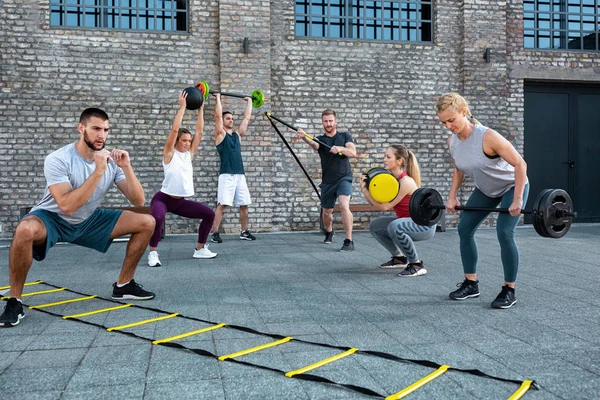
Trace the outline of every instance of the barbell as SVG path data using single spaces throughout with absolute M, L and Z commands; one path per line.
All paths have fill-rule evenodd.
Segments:
M 195 86 L 200 90 L 205 99 L 209 99 L 208 98 L 210 94 L 220 94 L 224 96 L 243 98 L 248 97 L 252 99 L 252 105 L 255 109 L 261 107 L 264 103 L 264 93 L 260 90 L 254 90 L 251 95 L 245 95 L 233 93 L 219 92 L 210 91 L 208 83 L 204 81 L 199 81 L 201 82 L 197 82 Z
M 531 214 L 533 218 L 533 225 L 537 233 L 542 237 L 557 238 L 563 237 L 569 230 L 576 214 L 573 210 L 573 203 L 568 193 L 561 189 L 545 189 L 539 193 L 534 202 L 532 209 L 522 209 L 520 214 Z M 433 226 L 441 219 L 445 205 L 441 196 L 434 188 L 421 188 L 412 193 L 409 205 L 409 213 L 414 222 L 420 225 Z M 456 210 L 469 211 L 479 211 L 509 213 L 507 208 L 491 208 L 479 207 L 457 206 Z

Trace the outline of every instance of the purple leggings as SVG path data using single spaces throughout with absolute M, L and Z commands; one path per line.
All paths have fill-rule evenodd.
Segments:
M 170 212 L 177 215 L 188 218 L 203 219 L 198 230 L 198 243 L 206 243 L 208 236 L 210 233 L 215 216 L 214 210 L 200 203 L 182 198 L 177 199 L 159 191 L 154 195 L 150 204 L 152 216 L 156 219 L 155 229 L 149 243 L 150 247 L 157 247 L 161 237 L 163 224 L 165 219 L 166 213 Z

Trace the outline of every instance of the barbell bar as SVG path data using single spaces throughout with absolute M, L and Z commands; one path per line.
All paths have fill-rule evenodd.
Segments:
M 204 81 L 199 81 L 201 82 L 197 82 L 195 86 L 200 90 L 206 100 L 212 94 L 219 94 L 223 96 L 235 97 L 240 98 L 244 98 L 248 97 L 252 99 L 252 104 L 254 108 L 260 108 L 264 103 L 264 93 L 260 90 L 254 90 L 251 95 L 244 95 L 235 93 L 223 92 L 215 92 L 210 90 L 208 83 Z
M 265 112 L 265 116 L 268 118 L 274 119 L 287 127 L 295 131 L 299 130 L 300 129 L 274 116 L 268 112 Z M 321 145 L 330 150 L 333 148 L 329 145 L 321 141 L 315 137 L 306 133 L 305 132 L 305 136 Z M 340 152 L 338 152 L 339 157 L 344 155 Z
M 568 193 L 561 189 L 546 189 L 539 193 L 533 204 L 533 209 L 522 209 L 520 214 L 531 214 L 533 218 L 533 224 L 536 231 L 542 237 L 560 238 L 568 232 L 573 220 L 578 215 L 573 210 L 573 203 Z M 433 226 L 440 220 L 446 207 L 440 194 L 433 188 L 420 188 L 413 193 L 410 200 L 409 211 L 411 217 L 418 225 Z M 479 207 L 457 206 L 456 210 L 467 211 L 477 211 L 509 213 L 508 208 L 493 208 Z

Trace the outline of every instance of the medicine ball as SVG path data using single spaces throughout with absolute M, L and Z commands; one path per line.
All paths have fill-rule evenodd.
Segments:
M 372 198 L 379 203 L 387 203 L 392 201 L 398 195 L 399 189 L 399 184 L 396 178 L 386 169 L 379 167 L 375 167 L 366 171 L 364 174 L 367 178 L 365 182 Z
M 186 108 L 189 110 L 197 110 L 202 106 L 204 99 L 201 92 L 195 87 L 189 87 L 183 90 L 187 93 L 186 104 Z

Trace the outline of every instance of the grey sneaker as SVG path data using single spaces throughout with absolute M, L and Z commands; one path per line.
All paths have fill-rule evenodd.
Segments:
M 355 248 L 353 241 L 349 239 L 345 239 L 342 247 L 340 250 L 340 251 L 345 252 L 349 252 L 354 250 Z
M 455 300 L 465 300 L 463 299 L 478 297 L 480 294 L 478 287 L 478 281 L 473 281 L 466 279 L 461 283 L 456 285 L 460 288 L 449 294 L 449 298 Z
M 216 233 L 213 233 L 211 238 L 211 242 L 218 243 L 222 243 L 223 240 L 221 238 L 219 233 L 218 232 L 214 232 Z
M 506 285 L 502 287 L 501 292 L 491 304 L 491 308 L 503 309 L 507 309 L 513 306 L 517 302 L 515 294 L 515 289 Z
M 326 232 L 324 241 L 323 243 L 327 244 L 331 244 L 334 234 L 335 234 L 333 230 L 329 232 Z
M 423 263 L 421 262 L 417 262 L 415 263 L 409 263 L 405 269 L 399 273 L 399 276 L 404 277 L 409 277 L 422 276 L 427 274 L 427 270 L 423 267 Z
M 23 319 L 25 315 L 23 309 L 23 305 L 18 299 L 14 298 L 8 298 L 4 311 L 0 317 L 0 327 L 12 327 L 18 325 L 21 319 Z

